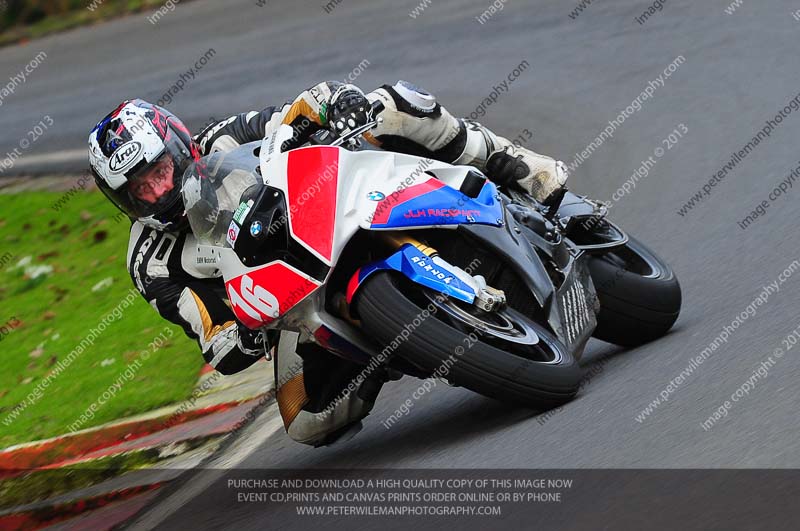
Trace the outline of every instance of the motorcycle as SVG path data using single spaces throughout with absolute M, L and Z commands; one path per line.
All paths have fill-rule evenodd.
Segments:
M 501 190 L 476 169 L 375 149 L 363 140 L 376 121 L 340 135 L 326 130 L 316 134 L 307 145 L 286 151 L 281 149 L 294 133 L 286 125 L 266 139 L 200 159 L 184 175 L 183 194 L 190 224 L 209 263 L 224 279 L 230 305 L 237 318 L 250 329 L 293 331 L 301 342 L 313 342 L 339 356 L 364 365 L 366 371 L 388 368 L 419 378 L 436 377 L 494 399 L 541 410 L 559 406 L 576 396 L 582 375 L 578 362 L 591 336 L 623 346 L 635 346 L 665 335 L 679 316 L 681 297 L 679 282 L 668 264 L 608 219 L 605 204 L 567 192 L 549 207 L 514 189 Z

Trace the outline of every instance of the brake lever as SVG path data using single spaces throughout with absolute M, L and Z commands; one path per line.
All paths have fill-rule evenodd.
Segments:
M 332 142 L 328 145 L 335 146 L 341 146 L 366 132 L 374 128 L 378 123 L 378 121 L 372 121 L 357 128 L 349 131 L 345 134 L 337 138 Z

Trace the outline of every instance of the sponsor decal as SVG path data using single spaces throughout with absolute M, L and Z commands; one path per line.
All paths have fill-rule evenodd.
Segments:
M 567 291 L 561 294 L 561 306 L 564 323 L 564 334 L 570 343 L 574 342 L 583 334 L 590 321 L 591 310 L 583 288 L 578 282 L 574 282 Z
M 449 285 L 453 281 L 454 277 L 450 276 L 446 273 L 439 270 L 435 264 L 432 264 L 430 260 L 426 257 L 413 256 L 410 261 L 433 277 L 438 279 Z
M 244 220 L 249 213 L 253 206 L 254 202 L 253 200 L 250 200 L 246 203 L 241 203 L 234 214 L 233 220 L 241 226 L 243 224 Z
M 320 111 L 319 115 L 320 121 L 323 126 L 327 125 L 328 105 L 327 103 L 322 103 L 320 106 Z
M 109 162 L 109 168 L 111 172 L 116 174 L 123 173 L 131 167 L 138 161 L 143 149 L 143 145 L 137 141 L 130 141 L 120 146 L 112 155 Z
M 481 214 L 480 210 L 470 209 L 419 209 L 415 210 L 408 210 L 404 215 L 405 218 L 434 217 L 462 217 L 460 216 L 469 217 L 479 217 Z
M 372 191 L 367 194 L 367 198 L 372 201 L 380 201 L 384 200 L 386 196 L 382 192 L 378 191 Z
M 270 139 L 268 143 L 268 150 L 267 152 L 269 156 L 273 155 L 275 148 L 278 133 L 276 130 L 270 137 Z
M 293 140 L 297 134 L 291 126 L 282 123 L 279 128 L 262 142 L 262 146 L 260 158 L 262 164 L 270 162 L 274 154 L 281 153 L 285 142 Z M 265 182 L 269 182 L 269 178 L 265 176 Z
M 232 220 L 227 233 L 226 240 L 232 248 L 234 247 L 240 231 L 239 225 L 237 225 L 235 221 Z

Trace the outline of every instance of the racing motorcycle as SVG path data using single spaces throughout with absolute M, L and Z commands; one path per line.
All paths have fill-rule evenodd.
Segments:
M 458 166 L 373 148 L 363 137 L 377 122 L 340 134 L 325 129 L 300 148 L 281 151 L 294 132 L 285 125 L 271 136 L 229 152 L 212 154 L 195 163 L 184 175 L 183 192 L 189 220 L 209 263 L 223 276 L 232 311 L 250 329 L 278 329 L 298 333 L 300 342 L 313 342 L 339 356 L 372 368 L 383 367 L 419 378 L 435 377 L 495 399 L 541 410 L 559 406 L 576 396 L 582 375 L 578 362 L 590 337 L 632 347 L 665 335 L 680 315 L 681 289 L 672 269 L 652 251 L 608 219 L 605 204 L 568 192 L 548 207 L 513 189 L 501 190 L 473 167 Z

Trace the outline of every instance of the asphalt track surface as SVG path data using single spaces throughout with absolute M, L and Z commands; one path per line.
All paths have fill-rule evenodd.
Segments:
M 29 151 L 29 156 L 83 149 L 86 133 L 100 117 L 126 96 L 156 100 L 211 47 L 217 53 L 169 106 L 195 129 L 211 118 L 280 103 L 321 79 L 345 79 L 365 58 L 369 64 L 355 81 L 366 90 L 403 77 L 431 90 L 452 113 L 467 116 L 524 60 L 531 64 L 480 120 L 512 138 L 529 129 L 534 135 L 528 146 L 570 162 L 678 56 L 686 58 L 673 74 L 571 176 L 571 189 L 607 201 L 675 129 L 689 129 L 629 193 L 614 203 L 611 217 L 670 261 L 683 285 L 683 312 L 672 334 L 654 343 L 630 351 L 593 341 L 584 359 L 588 380 L 577 399 L 546 420 L 526 410 L 513 409 L 465 390 L 437 385 L 389 430 L 382 424 L 422 383 L 409 378 L 386 386 L 362 433 L 347 443 L 316 450 L 291 442 L 280 430 L 267 437 L 237 466 L 244 468 L 799 468 L 797 350 L 789 349 L 709 431 L 700 426 L 778 349 L 799 324 L 800 271 L 788 279 L 730 337 L 641 423 L 635 417 L 728 325 L 800 255 L 795 205 L 797 182 L 745 231 L 736 225 L 797 166 L 800 112 L 793 112 L 697 205 L 684 216 L 677 214 L 682 205 L 800 91 L 799 22 L 790 14 L 800 6 L 790 1 L 746 2 L 732 15 L 725 14 L 726 0 L 670 0 L 643 25 L 633 20 L 651 4 L 629 0 L 601 0 L 590 5 L 574 20 L 568 16 L 578 2 L 512 1 L 482 25 L 475 17 L 490 7 L 487 0 L 435 0 L 415 19 L 408 14 L 418 5 L 415 0 L 368 2 L 344 0 L 328 14 L 320 2 L 268 0 L 263 8 L 250 1 L 215 2 L 200 0 L 180 5 L 154 26 L 142 14 L 0 51 L 1 71 L 14 73 L 41 49 L 49 58 L 3 103 L 0 153 L 6 153 L 46 113 L 55 123 Z M 173 512 L 162 524 L 168 528 L 290 528 L 289 521 L 274 521 L 255 504 L 235 505 L 220 480 Z M 75 172 L 83 167 L 77 158 L 58 169 Z M 28 170 L 48 171 L 54 168 L 35 163 Z

